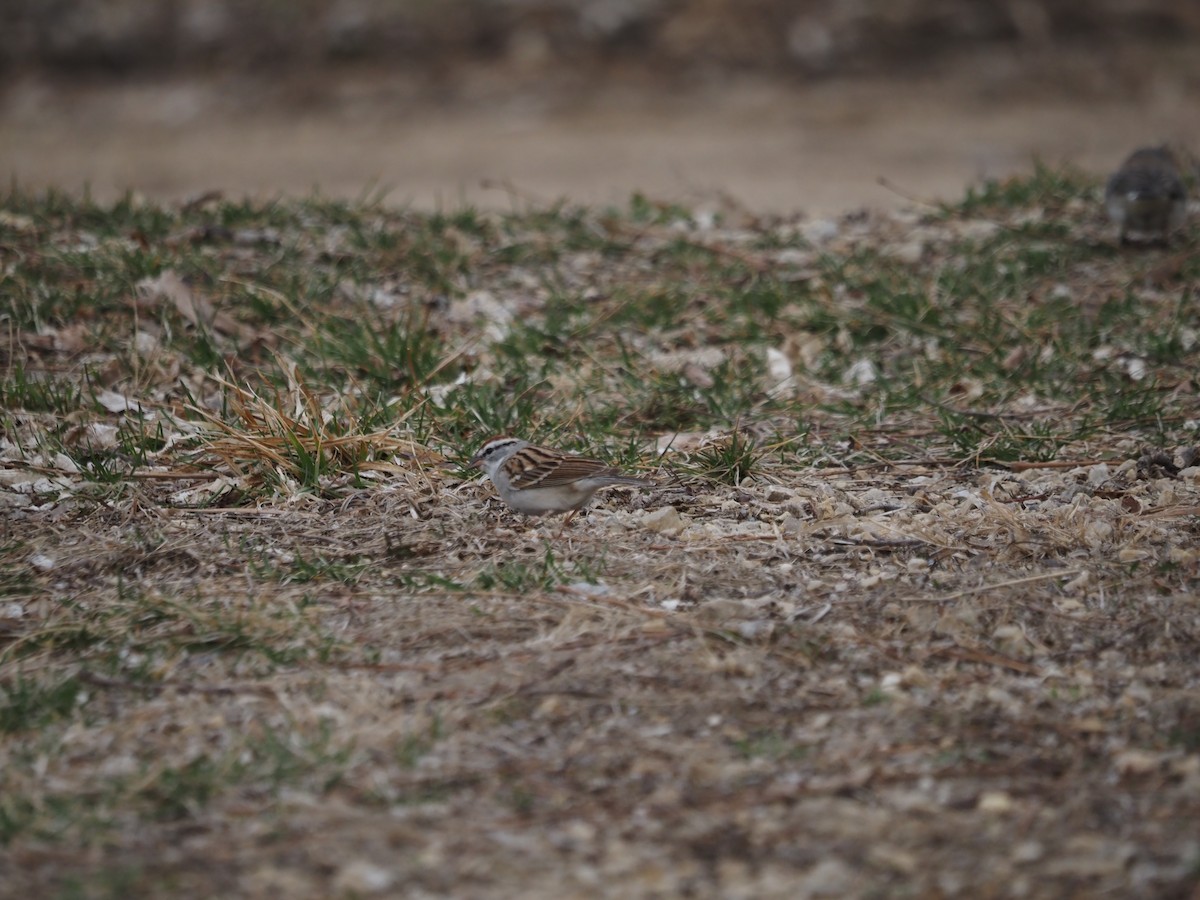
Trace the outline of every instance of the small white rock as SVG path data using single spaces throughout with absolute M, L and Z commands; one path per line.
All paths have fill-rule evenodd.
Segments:
M 1086 524 L 1083 531 L 1084 542 L 1090 547 L 1097 548 L 1109 542 L 1113 534 L 1113 526 L 1107 522 L 1101 521 L 1091 521 Z
M 857 360 L 846 370 L 844 377 L 845 381 L 860 387 L 867 386 L 874 383 L 878 377 L 878 369 L 872 360 L 864 357 Z
M 791 362 L 783 351 L 773 347 L 767 347 L 766 354 L 767 371 L 769 379 L 776 382 L 781 382 L 791 378 L 793 374 Z
M 387 869 L 365 860 L 354 860 L 342 867 L 335 877 L 333 886 L 337 893 L 378 893 L 388 890 L 395 882 L 395 875 Z
M 77 465 L 72 458 L 64 453 L 60 452 L 55 454 L 53 461 L 55 467 L 61 471 L 73 474 L 78 474 L 79 470 Z
M 673 506 L 665 506 L 647 513 L 642 519 L 642 525 L 649 531 L 657 533 L 667 533 L 680 531 L 687 525 L 679 513 Z
M 981 812 L 997 814 L 1010 812 L 1014 806 L 1012 798 L 1006 791 L 985 791 L 978 798 L 976 808 Z
M 588 596 L 600 597 L 605 596 L 611 593 L 610 587 L 602 583 L 581 582 L 575 582 L 567 586 L 571 591 Z
M 767 620 L 745 620 L 737 623 L 734 630 L 742 637 L 748 640 L 759 640 L 770 636 L 774 631 L 775 627 L 774 622 Z
M 147 332 L 139 330 L 136 334 L 134 340 L 134 347 L 138 354 L 143 356 L 148 355 L 158 349 L 159 345 L 159 341 L 157 337 Z

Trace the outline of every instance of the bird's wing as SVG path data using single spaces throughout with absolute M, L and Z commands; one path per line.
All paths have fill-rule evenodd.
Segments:
M 523 489 L 534 487 L 553 487 L 572 483 L 584 478 L 618 474 L 615 470 L 599 461 L 578 457 L 535 456 L 531 453 L 518 470 L 509 472 L 510 483 L 515 487 Z

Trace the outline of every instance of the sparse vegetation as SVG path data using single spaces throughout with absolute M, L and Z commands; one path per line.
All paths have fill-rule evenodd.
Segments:
M 1006 895 L 1185 894 L 1196 887 L 1198 550 L 1196 223 L 1169 249 L 1116 249 L 1097 213 L 1097 182 L 1082 173 L 1041 168 L 932 211 L 845 218 L 813 244 L 799 221 L 754 218 L 732 208 L 710 218 L 639 195 L 623 208 L 421 213 L 323 199 L 160 207 L 129 197 L 112 206 L 13 189 L 0 203 L 0 506 L 0 894 L 31 896 L 359 896 L 408 888 L 433 894 L 586 895 L 605 883 L 626 896 L 796 896 L 817 872 L 832 895 Z M 464 465 L 482 439 L 506 431 L 604 458 L 657 479 L 655 491 L 611 490 L 574 523 L 514 519 Z

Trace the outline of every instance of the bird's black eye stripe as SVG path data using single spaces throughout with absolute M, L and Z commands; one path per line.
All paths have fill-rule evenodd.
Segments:
M 484 449 L 479 456 L 480 459 L 486 459 L 498 452 L 508 445 L 507 443 L 503 443 L 490 446 Z

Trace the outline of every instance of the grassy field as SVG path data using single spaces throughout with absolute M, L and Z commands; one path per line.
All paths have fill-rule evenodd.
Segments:
M 1192 896 L 1200 881 L 1200 411 L 1197 223 L 1167 247 L 1118 247 L 1100 212 L 1098 179 L 1039 168 L 1026 178 L 976 188 L 954 206 L 817 221 L 686 210 L 635 197 L 622 209 L 545 208 L 427 214 L 316 198 L 254 205 L 211 195 L 174 208 L 127 199 L 111 207 L 12 189 L 0 204 L 0 895 L 16 897 L 931 897 Z M 611 490 L 572 524 L 515 518 L 465 464 L 481 442 L 504 432 L 600 457 L 658 481 L 652 491 Z

